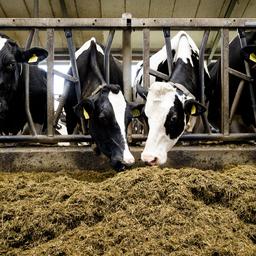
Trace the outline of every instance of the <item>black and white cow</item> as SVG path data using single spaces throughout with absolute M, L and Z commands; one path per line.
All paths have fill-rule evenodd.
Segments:
M 123 83 L 122 68 L 117 59 L 110 55 L 110 84 L 106 85 L 103 77 L 104 51 L 102 46 L 96 43 L 96 39 L 92 38 L 83 45 L 76 53 L 76 58 L 81 86 L 81 99 L 78 105 L 77 104 L 75 89 L 71 83 L 69 90 L 64 108 L 66 113 L 67 125 L 67 129 L 69 134 L 73 132 L 79 121 L 78 117 L 75 113 L 73 107 L 76 106 L 76 112 L 83 113 L 89 124 L 89 132 L 96 144 L 98 151 L 106 155 L 110 160 L 112 166 L 118 170 L 122 169 L 127 165 L 132 165 L 135 161 L 128 147 L 126 136 L 127 134 L 127 127 L 132 118 L 132 111 L 137 105 L 126 102 L 123 93 Z M 72 73 L 70 69 L 69 73 Z
M 32 64 L 36 64 L 40 61 L 46 58 L 48 54 L 46 50 L 37 47 L 24 51 L 10 38 L 0 33 L 0 134 L 16 134 L 22 130 L 27 120 L 25 109 L 25 84 L 24 63 Z M 29 81 L 30 95 L 30 105 L 33 121 L 41 126 L 45 123 L 46 117 L 46 86 L 47 82 L 46 77 L 46 72 L 40 69 L 35 65 L 30 65 Z
M 239 103 L 232 122 L 230 126 L 230 132 L 255 132 L 255 122 L 253 113 L 249 86 L 247 81 L 245 83 L 240 99 Z M 215 128 L 220 129 L 221 127 L 221 65 L 221 59 L 219 58 L 215 64 L 211 64 L 211 68 L 209 68 L 211 79 L 209 87 L 211 88 L 211 98 L 209 102 L 208 112 L 208 120 Z M 246 52 L 251 50 L 251 53 L 255 52 L 256 46 L 256 32 L 246 32 L 246 36 L 248 47 L 241 50 L 240 40 L 238 36 L 231 41 L 229 45 L 229 67 L 238 71 L 245 73 L 244 57 L 242 53 L 247 54 L 249 58 L 250 58 L 250 52 Z M 229 75 L 229 98 L 230 108 L 233 101 L 239 84 L 241 79 L 233 75 Z M 251 58 L 249 62 L 251 69 L 251 75 L 254 80 L 253 85 L 254 91 L 255 96 L 256 94 L 256 79 L 256 74 L 255 63 L 256 59 Z
M 191 116 L 196 116 L 201 114 L 207 109 L 198 102 L 200 95 L 199 72 L 199 51 L 195 43 L 187 33 L 180 31 L 171 40 L 173 59 L 173 70 L 170 78 L 170 82 L 165 82 L 153 81 L 156 79 L 151 77 L 151 84 L 148 93 L 141 87 L 137 86 L 139 92 L 142 97 L 146 98 L 145 113 L 148 119 L 149 131 L 144 150 L 141 155 L 141 159 L 146 163 L 152 165 L 160 165 L 165 163 L 167 159 L 167 153 L 176 143 L 185 130 L 189 127 L 191 131 L 195 123 L 188 122 Z M 166 51 L 164 46 L 160 51 L 153 55 L 150 59 L 150 67 L 163 72 L 167 72 Z M 208 72 L 205 72 L 205 80 L 209 79 Z M 134 82 L 142 81 L 141 77 L 137 77 Z M 140 75 L 140 71 L 136 74 Z

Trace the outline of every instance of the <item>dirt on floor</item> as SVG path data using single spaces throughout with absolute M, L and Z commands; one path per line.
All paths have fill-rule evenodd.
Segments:
M 163 255 L 248 256 L 256 256 L 256 166 L 242 165 L 217 171 L 186 168 L 179 169 L 163 168 L 137 168 L 118 173 L 113 171 L 103 172 L 64 172 L 52 173 L 28 172 L 12 173 L 0 172 L 0 255 L 48 255 L 55 256 L 75 255 Z

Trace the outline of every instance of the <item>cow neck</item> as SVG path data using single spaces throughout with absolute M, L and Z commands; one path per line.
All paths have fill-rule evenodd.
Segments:
M 190 97 L 194 99 L 196 99 L 194 95 L 183 85 L 178 83 L 170 82 L 169 82 L 173 87 L 181 91 L 185 96 Z

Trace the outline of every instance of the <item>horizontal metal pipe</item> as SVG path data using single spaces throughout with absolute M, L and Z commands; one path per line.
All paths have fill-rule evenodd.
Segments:
M 34 136 L 30 135 L 16 135 L 12 136 L 0 136 L 0 143 L 12 143 L 17 142 L 22 143 L 26 142 L 31 143 L 47 143 L 68 142 L 91 142 L 92 140 L 90 135 L 57 135 L 53 136 L 39 135 Z M 237 141 L 241 141 L 256 140 L 256 133 L 232 133 L 228 136 L 219 133 L 217 134 L 208 134 L 185 134 L 178 140 L 183 141 Z M 132 139 L 134 142 L 145 141 L 147 137 L 144 135 L 137 134 L 133 134 Z
M 132 29 L 141 29 L 149 27 L 153 29 L 162 29 L 162 27 L 172 27 L 172 29 L 178 29 L 185 28 L 188 30 L 194 30 L 211 27 L 212 29 L 225 28 L 249 27 L 256 23 L 256 18 L 207 18 L 209 19 L 202 18 L 131 18 L 132 22 L 128 24 L 126 18 L 0 18 L 0 24 L 1 29 L 6 28 L 18 28 L 22 29 L 33 28 L 68 28 L 66 27 L 73 28 L 82 29 L 86 28 L 91 29 L 104 29 L 109 30 L 110 28 L 114 28 L 118 29 L 130 27 Z

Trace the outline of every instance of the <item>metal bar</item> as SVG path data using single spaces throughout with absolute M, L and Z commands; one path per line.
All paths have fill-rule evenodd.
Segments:
M 34 0 L 34 5 L 33 14 L 33 18 L 39 18 L 39 0 Z M 35 30 L 34 43 L 35 46 L 38 46 L 39 44 L 39 31 L 36 27 L 34 30 Z
M 150 78 L 149 74 L 150 64 L 150 31 L 147 27 L 146 29 L 143 29 L 143 86 L 146 90 L 147 89 L 150 87 Z
M 242 79 L 249 82 L 253 82 L 254 80 L 253 78 L 243 73 L 233 69 L 229 67 L 228 70 L 229 73 Z
M 104 70 L 106 83 L 109 84 L 110 82 L 110 78 L 109 61 L 110 51 L 112 43 L 114 37 L 115 31 L 113 28 L 112 30 L 110 30 L 108 37 L 107 42 L 104 53 Z
M 204 35 L 200 46 L 199 55 L 199 73 L 201 92 L 201 102 L 204 106 L 205 104 L 205 79 L 204 75 L 205 71 L 204 66 L 204 56 L 205 50 L 209 35 L 210 31 L 208 30 L 207 29 L 204 33 Z M 208 120 L 207 119 L 206 113 L 203 113 L 202 115 L 202 119 L 205 130 L 209 133 L 211 133 L 211 131 Z
M 171 43 L 170 32 L 170 28 L 163 28 L 164 37 L 165 41 L 166 51 L 167 56 L 168 72 L 168 76 L 171 77 L 172 71 L 173 62 L 172 58 Z
M 48 143 L 69 142 L 89 142 L 92 140 L 90 135 L 57 135 L 53 136 L 39 135 L 35 136 L 29 135 L 14 135 L 10 136 L 0 136 L 0 143 L 16 143 L 14 142 L 21 143 Z M 233 133 L 227 136 L 217 133 L 219 134 L 185 134 L 181 136 L 180 141 L 190 141 L 188 140 L 195 141 L 241 141 L 256 140 L 256 133 Z M 147 137 L 144 135 L 132 135 L 133 141 L 145 141 Z
M 72 73 L 73 77 L 77 79 L 77 81 L 74 85 L 77 99 L 77 102 L 79 102 L 81 98 L 81 88 L 79 76 L 76 60 L 75 55 L 75 49 L 72 38 L 72 33 L 71 29 L 64 29 L 65 34 L 67 41 L 70 58 Z M 82 131 L 84 134 L 86 131 L 85 126 L 85 122 L 83 117 L 80 118 Z M 67 96 L 63 96 L 65 100 L 65 98 Z M 64 101 L 63 102 L 64 104 Z
M 33 121 L 30 109 L 29 92 L 29 66 L 28 64 L 24 64 L 25 80 L 25 110 L 28 123 L 28 125 L 32 134 L 35 135 L 37 134 L 36 131 Z M 33 30 L 31 30 L 25 46 L 25 50 L 29 49 L 32 43 L 35 31 Z
M 47 65 L 47 135 L 49 136 L 53 136 L 54 134 L 53 120 L 54 118 L 54 98 L 53 94 L 54 90 L 53 85 L 53 75 L 54 59 L 54 29 L 47 29 L 47 48 L 48 52 Z
M 238 88 L 232 104 L 230 112 L 229 123 L 231 124 L 235 113 L 239 102 L 240 97 L 242 93 L 245 83 L 245 81 L 243 80 L 241 80 L 238 86 Z
M 256 18 L 207 18 L 209 19 L 201 18 L 131 18 L 131 23 L 127 25 L 127 20 L 123 18 L 71 18 L 24 18 L 0 18 L 0 25 L 1 29 L 7 28 L 9 29 L 13 28 L 15 29 L 19 28 L 21 29 L 36 28 L 53 28 L 58 29 L 70 27 L 70 28 L 85 29 L 94 29 L 109 30 L 110 28 L 121 29 L 128 27 L 132 29 L 140 29 L 149 28 L 158 30 L 164 27 L 172 27 L 173 30 L 179 29 L 196 30 L 206 28 L 216 29 L 223 28 L 231 28 L 235 29 L 239 27 L 243 28 L 247 26 L 248 27 L 254 27 L 256 23 Z
M 159 71 L 153 70 L 154 69 L 149 69 L 150 76 L 151 75 L 152 75 L 156 77 L 160 78 L 166 81 L 169 81 L 170 80 L 169 76 Z
M 224 135 L 228 135 L 229 133 L 229 75 L 228 71 L 229 61 L 229 30 L 225 28 L 226 29 L 221 29 L 221 50 L 222 54 L 221 59 L 221 70 L 222 92 L 221 107 L 222 111 L 221 122 L 222 131 Z
M 78 79 L 74 77 L 67 74 L 66 74 L 54 69 L 53 71 L 55 75 L 59 76 L 65 79 L 74 83 L 78 82 Z

